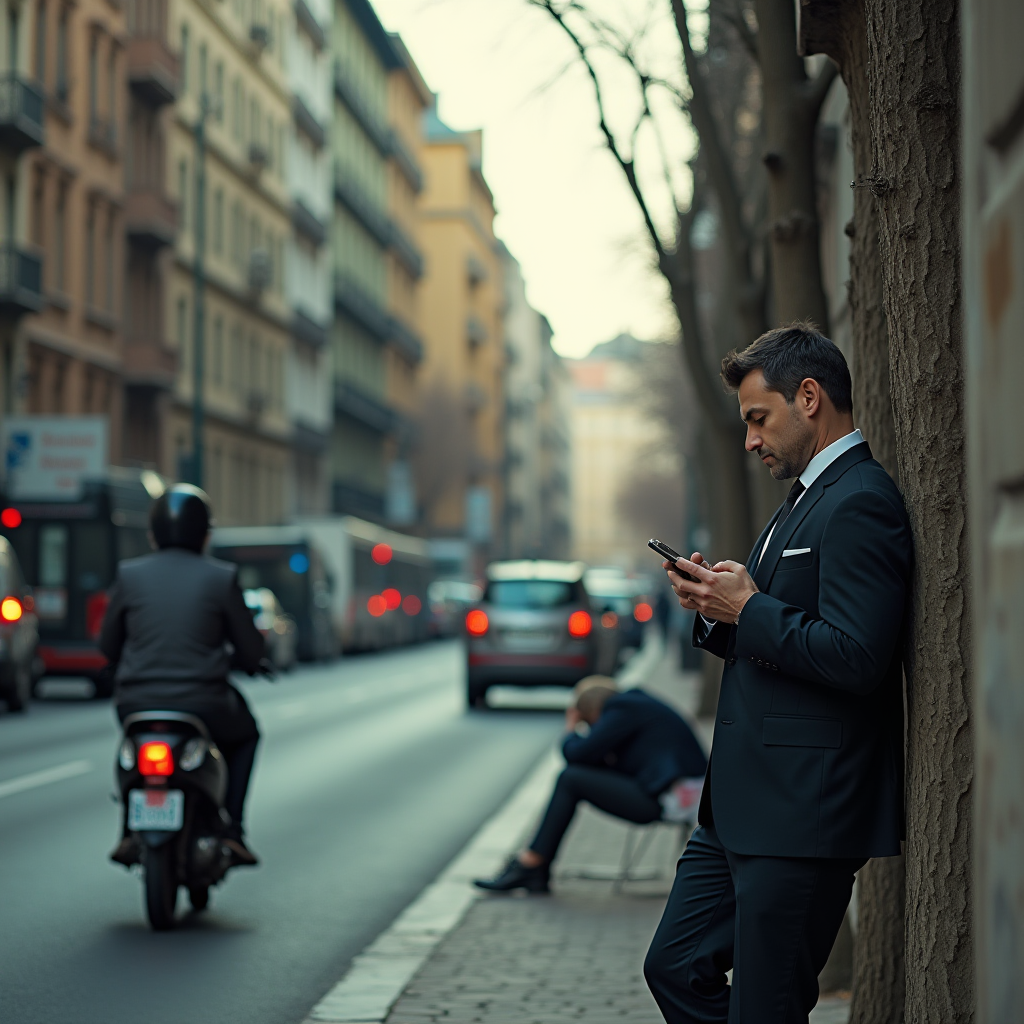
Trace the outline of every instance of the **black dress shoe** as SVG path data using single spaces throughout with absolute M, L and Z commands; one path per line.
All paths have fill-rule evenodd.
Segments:
M 140 863 L 141 859 L 140 847 L 136 837 L 130 835 L 122 837 L 117 846 L 111 853 L 109 859 L 126 867 L 130 867 L 135 864 Z
M 524 889 L 531 893 L 549 893 L 550 867 L 547 863 L 531 868 L 525 866 L 514 856 L 499 875 L 492 879 L 475 879 L 474 884 L 479 888 L 491 891 L 510 891 L 518 889 Z

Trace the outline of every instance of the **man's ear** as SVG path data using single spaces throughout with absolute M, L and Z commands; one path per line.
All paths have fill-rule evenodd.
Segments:
M 802 410 L 807 416 L 812 417 L 818 413 L 822 406 L 822 390 L 820 384 L 812 378 L 805 378 L 798 387 L 796 398 Z

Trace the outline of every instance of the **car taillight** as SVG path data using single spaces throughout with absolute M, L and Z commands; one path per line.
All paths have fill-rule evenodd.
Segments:
M 469 611 L 466 617 L 466 628 L 468 633 L 472 636 L 482 636 L 488 631 L 489 625 L 488 617 L 484 611 L 480 609 L 474 609 Z
M 147 741 L 139 748 L 137 760 L 139 772 L 144 776 L 170 776 L 174 770 L 174 763 L 171 748 L 167 743 L 160 741 Z
M 590 614 L 585 611 L 578 610 L 572 613 L 569 618 L 568 623 L 568 629 L 571 636 L 578 639 L 584 638 L 590 634 L 592 627 L 592 620 Z
M 370 597 L 367 602 L 367 609 L 370 615 L 376 618 L 381 616 L 387 611 L 387 601 L 382 595 L 376 594 Z
M 93 594 L 87 599 L 85 612 L 86 620 L 86 629 L 89 636 L 94 639 L 98 637 L 101 631 L 104 618 L 109 605 L 109 595 L 104 591 L 100 591 Z
M 603 627 L 608 629 L 615 628 L 618 622 L 618 617 L 616 613 L 612 611 L 605 611 L 601 617 L 601 623 Z
M 3 599 L 0 603 L 0 620 L 10 623 L 16 622 L 21 619 L 23 612 L 23 607 L 21 602 L 17 597 L 10 596 Z
M 643 623 L 649 621 L 653 615 L 653 610 L 650 604 L 643 602 L 639 602 L 634 608 L 634 618 L 639 622 Z
M 388 588 L 382 591 L 381 596 L 385 601 L 387 610 L 397 610 L 401 604 L 401 594 L 396 588 Z

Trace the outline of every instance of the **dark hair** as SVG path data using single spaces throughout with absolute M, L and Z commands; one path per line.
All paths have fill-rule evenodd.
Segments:
M 727 387 L 735 392 L 749 372 L 760 369 L 763 373 L 766 388 L 781 393 L 789 404 L 793 402 L 800 384 L 805 379 L 812 378 L 822 387 L 838 412 L 852 412 L 852 385 L 849 369 L 841 350 L 810 323 L 797 323 L 768 331 L 743 350 L 734 350 L 723 359 L 721 375 Z
M 175 484 L 155 500 L 150 511 L 150 528 L 157 546 L 161 549 L 176 547 L 201 552 L 212 523 L 212 510 L 208 496 L 200 488 L 187 484 Z

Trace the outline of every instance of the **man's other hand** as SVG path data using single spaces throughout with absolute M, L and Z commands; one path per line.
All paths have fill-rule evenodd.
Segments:
M 674 565 L 667 561 L 663 563 L 681 606 L 688 610 L 697 611 L 707 619 L 729 623 L 736 622 L 745 603 L 758 589 L 743 564 L 728 560 L 710 566 L 699 552 L 694 552 L 690 559 L 680 558 Z M 692 582 L 672 570 L 681 570 L 695 578 L 696 582 Z

